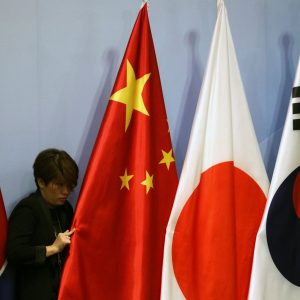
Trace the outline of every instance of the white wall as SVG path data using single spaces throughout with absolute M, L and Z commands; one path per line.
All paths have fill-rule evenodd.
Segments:
M 83 175 L 123 54 L 142 1 L 48 0 L 0 0 L 0 183 L 8 215 L 17 201 L 34 189 L 31 166 L 37 153 L 48 146 L 66 149 L 78 162 Z M 297 61 L 300 50 L 300 0 L 225 0 L 242 76 L 254 124 L 268 173 L 272 174 Z M 213 30 L 216 18 L 216 0 L 151 0 L 149 14 L 173 142 L 179 173 L 183 162 L 194 112 L 206 64 Z M 79 186 L 72 200 L 76 201 Z

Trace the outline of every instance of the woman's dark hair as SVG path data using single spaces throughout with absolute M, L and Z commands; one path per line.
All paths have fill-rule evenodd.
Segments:
M 46 149 L 38 154 L 33 164 L 34 176 L 37 187 L 39 188 L 37 180 L 42 179 L 46 185 L 51 181 L 55 181 L 61 184 L 65 184 L 72 189 L 77 185 L 78 173 L 78 167 L 75 161 L 71 157 L 68 153 L 62 150 L 54 149 Z

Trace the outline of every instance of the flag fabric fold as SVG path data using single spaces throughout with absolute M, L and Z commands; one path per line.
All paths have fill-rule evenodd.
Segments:
M 59 300 L 94 299 L 117 300 L 128 299 L 159 299 L 160 293 L 164 238 L 167 224 L 175 196 L 178 181 L 159 74 L 147 11 L 149 5 L 145 4 L 140 10 L 127 46 L 93 150 L 85 176 L 76 208 L 73 225 L 76 229 L 70 249 L 70 254 L 64 267 L 59 296 Z
M 7 232 L 8 225 L 7 222 L 7 218 L 4 204 L 2 194 L 0 189 L 0 275 L 3 273 L 7 263 L 6 260 L 6 250 Z
M 193 300 L 205 299 L 214 300 L 240 300 L 247 299 L 255 239 L 264 209 L 269 183 L 261 156 L 243 88 L 229 25 L 226 8 L 223 1 L 218 1 L 218 14 L 212 41 L 206 72 L 200 94 L 191 132 L 188 148 L 166 234 L 163 267 L 161 299 L 166 300 L 188 299 Z
M 300 185 L 300 120 L 299 116 L 300 110 L 300 57 L 299 59 L 296 74 L 281 141 L 270 188 L 266 210 L 256 239 L 255 251 L 251 279 L 249 294 L 249 300 L 280 300 L 284 299 L 295 300 L 300 298 Z

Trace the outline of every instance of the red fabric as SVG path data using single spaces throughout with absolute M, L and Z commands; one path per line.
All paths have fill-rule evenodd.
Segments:
M 228 300 L 237 299 L 247 299 L 256 233 L 260 223 L 265 204 L 265 195 L 257 183 L 246 173 L 234 166 L 232 162 L 224 162 L 211 167 L 201 175 L 200 183 L 186 203 L 177 222 L 174 233 L 172 253 L 174 270 L 177 279 L 184 295 L 188 300 L 208 299 L 213 300 L 224 299 Z
M 142 97 L 149 116 L 134 109 L 127 129 L 125 129 L 126 104 L 110 100 L 87 168 L 75 214 L 73 225 L 76 229 L 70 249 L 70 254 L 64 269 L 59 296 L 59 300 L 128 299 L 159 299 L 160 293 L 164 239 L 166 228 L 177 186 L 178 181 L 175 163 L 171 162 L 168 170 L 166 163 L 160 163 L 163 158 L 162 150 L 168 152 L 172 149 L 158 68 L 151 34 L 146 5 L 144 5 L 139 14 L 134 27 L 111 95 L 127 86 L 127 61 L 131 64 L 137 79 L 147 74 L 152 73 L 143 88 Z M 121 188 L 121 177 L 125 171 L 133 176 L 129 183 L 129 190 L 125 187 Z M 153 179 L 153 188 L 149 187 L 148 193 L 146 186 L 142 184 L 146 177 L 146 170 Z
M 296 214 L 299 219 L 300 217 L 300 173 L 298 173 L 294 184 L 293 191 L 293 201 Z
M 1 192 L 1 189 L 0 192 L 0 276 L 2 272 L 4 265 L 6 261 L 6 250 L 7 232 L 7 219 L 5 209 Z

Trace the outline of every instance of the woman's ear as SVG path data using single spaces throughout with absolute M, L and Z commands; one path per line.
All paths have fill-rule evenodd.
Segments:
M 46 185 L 43 179 L 39 178 L 37 180 L 38 185 L 40 189 L 44 188 Z

